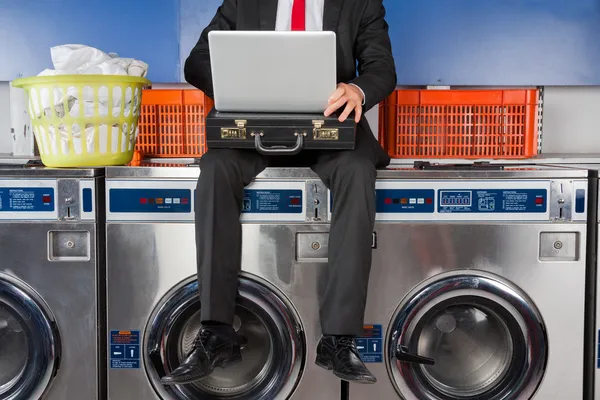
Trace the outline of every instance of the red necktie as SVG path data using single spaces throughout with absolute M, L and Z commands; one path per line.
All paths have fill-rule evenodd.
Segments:
M 291 31 L 306 31 L 305 22 L 306 8 L 305 4 L 306 0 L 294 0 L 292 9 L 291 26 Z

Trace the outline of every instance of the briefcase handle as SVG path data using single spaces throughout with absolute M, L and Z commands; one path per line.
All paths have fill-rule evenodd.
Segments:
M 304 134 L 300 133 L 294 133 L 297 138 L 296 144 L 292 147 L 280 146 L 273 146 L 269 147 L 265 146 L 262 142 L 262 134 L 252 134 L 255 138 L 255 147 L 257 151 L 261 154 L 266 155 L 295 155 L 299 153 L 303 148 L 304 142 Z

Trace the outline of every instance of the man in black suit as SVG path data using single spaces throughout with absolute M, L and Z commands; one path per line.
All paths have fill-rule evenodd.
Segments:
M 330 107 L 324 112 L 327 116 L 337 112 L 341 121 L 353 115 L 358 125 L 355 151 L 332 151 L 301 154 L 296 161 L 300 164 L 309 165 L 332 191 L 335 211 L 331 225 L 328 258 L 330 271 L 320 310 L 323 336 L 318 344 L 316 363 L 342 379 L 355 382 L 372 383 L 377 381 L 360 359 L 354 337 L 361 336 L 371 262 L 372 233 L 375 219 L 375 193 L 376 169 L 387 166 L 390 159 L 375 139 L 363 114 L 391 94 L 396 85 L 396 74 L 382 0 L 224 0 L 185 63 L 185 77 L 188 82 L 212 97 L 213 91 L 208 40 L 208 33 L 213 30 L 323 30 L 337 32 L 337 71 L 338 87 L 329 100 Z M 241 360 L 239 339 L 232 328 L 241 258 L 241 225 L 239 221 L 244 189 L 262 170 L 273 164 L 273 160 L 254 151 L 226 149 L 211 149 L 201 158 L 196 204 L 196 237 L 202 310 L 202 327 L 193 350 L 178 368 L 162 379 L 163 384 L 182 384 L 194 382 L 210 374 L 215 367 L 225 367 Z

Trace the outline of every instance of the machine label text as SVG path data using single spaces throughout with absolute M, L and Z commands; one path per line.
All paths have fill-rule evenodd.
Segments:
M 54 188 L 10 188 L 2 187 L 0 190 L 0 212 L 53 212 L 55 208 L 54 201 Z
M 302 213 L 303 207 L 303 194 L 302 190 L 273 190 L 251 189 L 245 189 L 242 205 L 242 213 L 270 214 L 297 214 Z
M 471 190 L 440 190 L 438 198 L 438 212 L 443 213 L 545 213 L 547 210 L 547 191 L 544 189 L 511 189 L 507 190 L 497 189 L 475 189 Z
M 383 363 L 383 342 L 382 325 L 364 325 L 363 334 L 362 336 L 357 338 L 356 343 L 359 354 L 363 362 L 368 363 Z
M 136 369 L 140 368 L 140 330 L 126 331 L 111 330 L 110 333 L 110 368 L 117 369 Z

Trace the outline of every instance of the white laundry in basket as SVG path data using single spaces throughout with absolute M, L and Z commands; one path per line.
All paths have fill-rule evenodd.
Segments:
M 49 116 L 55 113 L 59 117 L 63 117 L 68 113 L 71 117 L 118 116 L 123 114 L 127 117 L 138 112 L 137 106 L 140 93 L 134 92 L 129 88 L 123 94 L 120 87 L 115 87 L 110 94 L 110 87 L 102 86 L 97 89 L 90 87 L 79 88 L 73 86 L 65 88 L 41 89 L 38 94 L 33 88 L 31 96 L 35 98 L 30 99 L 31 111 L 35 118 L 40 118 L 44 115 Z M 55 69 L 44 70 L 37 76 L 74 75 L 120 75 L 146 77 L 148 69 L 148 64 L 131 58 L 120 58 L 115 53 L 108 54 L 95 48 L 83 45 L 63 45 L 51 48 L 51 57 Z M 89 153 L 98 150 L 103 153 L 109 152 L 126 151 L 133 146 L 136 135 L 128 135 L 130 128 L 126 123 L 121 126 L 119 124 L 83 127 L 76 125 L 69 127 L 72 131 L 74 151 L 80 155 L 84 145 Z M 58 150 L 58 142 L 64 155 L 68 153 L 68 126 L 49 127 L 50 143 L 46 144 L 55 155 Z M 112 149 L 106 149 L 109 131 L 112 137 Z M 98 110 L 95 109 L 95 96 L 99 97 Z M 97 135 L 100 149 L 94 149 Z M 121 134 L 121 142 L 117 141 Z M 82 127 L 84 135 L 82 139 Z

